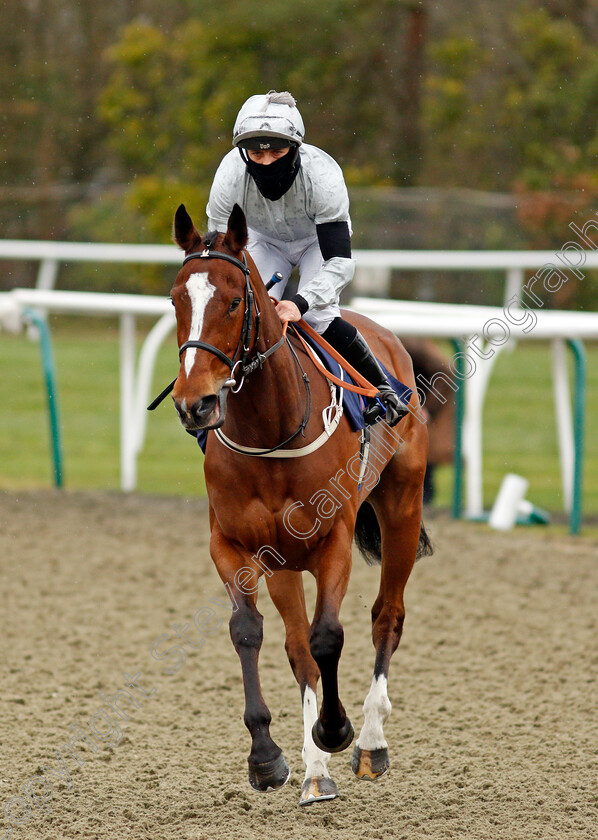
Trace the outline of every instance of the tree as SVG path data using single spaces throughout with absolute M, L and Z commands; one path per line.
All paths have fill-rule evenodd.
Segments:
M 433 46 L 433 69 L 427 82 L 426 128 L 436 148 L 429 153 L 427 175 L 446 184 L 463 183 L 463 172 L 467 171 L 474 185 L 500 190 L 523 184 L 530 188 L 544 188 L 571 185 L 577 176 L 589 174 L 593 169 L 598 139 L 595 116 L 598 112 L 598 50 L 582 29 L 568 18 L 553 17 L 545 10 L 523 9 L 509 18 L 509 41 L 501 50 L 489 49 L 483 38 L 470 35 L 446 38 Z
M 229 150 L 233 121 L 240 106 L 248 95 L 273 88 L 291 90 L 298 100 L 307 126 L 307 140 L 328 149 L 344 166 L 349 183 L 414 183 L 421 165 L 420 83 L 423 72 L 425 35 L 425 6 L 423 0 L 376 0 L 338 0 L 324 5 L 313 0 L 297 0 L 290 8 L 272 0 L 231 0 L 223 16 L 221 3 L 209 0 L 201 4 L 201 17 L 192 17 L 166 37 L 159 29 L 141 21 L 129 25 L 108 53 L 112 70 L 101 100 L 101 115 L 110 127 L 110 146 L 123 171 L 134 180 L 127 199 L 147 218 L 154 233 L 167 231 L 173 208 L 173 194 L 191 196 L 203 209 L 213 174 L 224 153 Z
M 89 0 L 6 0 L 3 4 L 3 25 L 0 31 L 0 94 L 2 129 L 0 144 L 2 167 L 2 186 L 8 197 L 0 212 L 4 235 L 63 238 L 67 227 L 65 223 L 69 202 L 86 194 L 88 186 L 111 178 L 103 142 L 107 128 L 96 116 L 98 93 L 106 82 L 109 68 L 103 58 L 105 47 L 116 38 L 119 27 L 133 15 L 143 13 L 166 33 L 171 22 L 180 22 L 182 14 L 189 15 L 187 0 L 175 4 L 177 8 L 165 10 L 154 0 L 113 0 L 107 5 Z

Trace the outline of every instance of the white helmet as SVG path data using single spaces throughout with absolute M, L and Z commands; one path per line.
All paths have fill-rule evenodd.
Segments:
M 303 140 L 305 130 L 302 118 L 296 106 L 295 100 L 289 92 L 270 91 L 266 94 L 254 95 L 245 102 L 239 112 L 233 130 L 233 146 L 252 149 L 282 148 L 291 145 L 300 146 Z

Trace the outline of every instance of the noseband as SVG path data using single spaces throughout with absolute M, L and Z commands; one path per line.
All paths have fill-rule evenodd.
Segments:
M 242 261 L 230 255 L 217 251 L 212 251 L 207 247 L 201 252 L 194 252 L 186 256 L 182 265 L 194 259 L 220 259 L 231 263 L 243 272 L 245 279 L 245 307 L 242 328 L 238 344 L 232 359 L 217 347 L 199 340 L 189 340 L 179 347 L 179 359 L 188 348 L 196 348 L 205 350 L 211 353 L 228 366 L 232 376 L 224 384 L 224 388 L 234 387 L 236 383 L 234 376 L 235 369 L 240 366 L 241 380 L 241 385 L 245 376 L 262 365 L 266 358 L 278 349 L 286 341 L 284 336 L 263 354 L 258 353 L 251 363 L 247 361 L 251 348 L 251 332 L 256 329 L 252 347 L 256 347 L 260 332 L 261 316 L 254 293 L 249 280 L 250 270 L 247 264 L 246 253 L 242 251 Z M 158 396 L 148 407 L 150 411 L 155 409 L 172 391 L 176 382 L 176 377 Z

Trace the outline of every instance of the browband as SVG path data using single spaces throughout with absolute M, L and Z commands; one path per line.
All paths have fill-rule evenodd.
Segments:
M 247 262 L 244 250 L 243 253 L 243 262 L 232 256 L 221 252 L 213 252 L 207 248 L 202 252 L 194 252 L 186 256 L 183 261 L 182 266 L 192 259 L 200 258 L 201 259 L 214 258 L 226 260 L 242 270 L 245 275 L 248 276 L 250 272 Z

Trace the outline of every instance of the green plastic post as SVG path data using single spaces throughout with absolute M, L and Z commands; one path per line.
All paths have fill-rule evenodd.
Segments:
M 574 465 L 571 512 L 570 517 L 570 534 L 575 535 L 580 533 L 582 516 L 583 470 L 584 440 L 586 384 L 587 362 L 585 349 L 582 340 L 572 339 L 566 341 L 573 354 L 574 362 L 574 415 L 573 419 L 574 433 Z
M 56 381 L 53 351 L 50 333 L 46 319 L 33 309 L 26 309 L 23 314 L 24 318 L 35 325 L 39 331 L 42 368 L 43 368 L 46 388 L 53 461 L 54 485 L 60 488 L 63 484 L 62 453 Z

